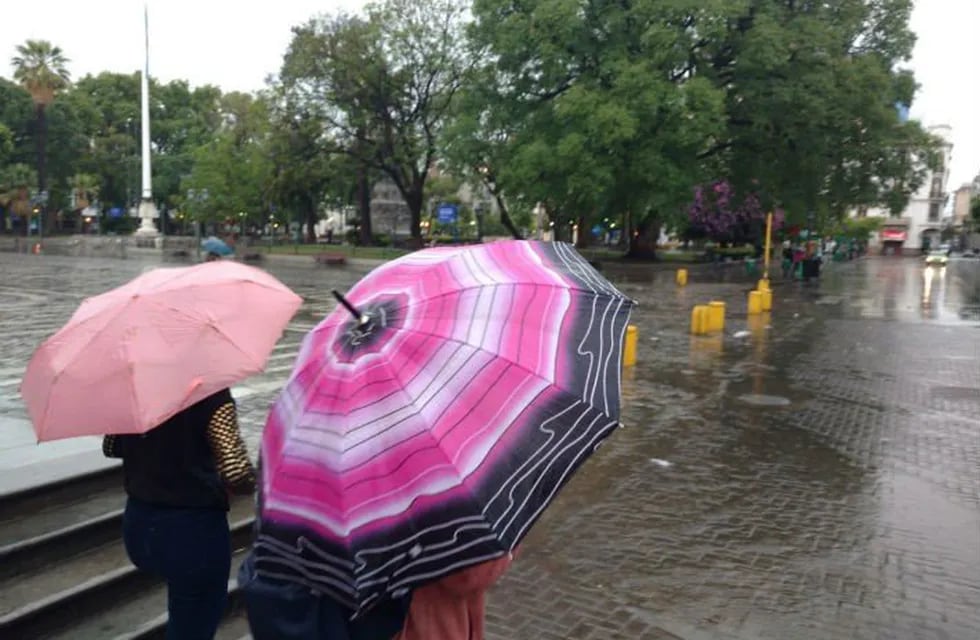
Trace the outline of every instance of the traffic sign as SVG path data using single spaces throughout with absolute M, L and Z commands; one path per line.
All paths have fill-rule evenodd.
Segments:
M 458 218 L 458 206 L 454 204 L 447 204 L 445 203 L 440 205 L 437 211 L 438 221 L 443 224 L 450 224 L 456 222 Z

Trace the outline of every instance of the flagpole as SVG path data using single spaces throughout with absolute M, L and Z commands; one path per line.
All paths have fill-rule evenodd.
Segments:
M 142 222 L 135 235 L 150 238 L 155 237 L 159 235 L 153 221 L 158 215 L 153 199 L 151 165 L 150 122 L 149 77 L 149 40 L 148 17 L 148 5 L 144 2 L 144 63 L 141 80 L 141 135 L 142 169 L 141 199 L 139 206 L 139 216 Z
M 148 6 L 144 3 L 144 22 L 145 48 L 144 67 L 141 82 L 141 117 L 142 131 L 142 199 L 147 200 L 152 199 L 152 187 L 150 145 L 150 119 L 149 96 L 149 41 L 148 18 Z

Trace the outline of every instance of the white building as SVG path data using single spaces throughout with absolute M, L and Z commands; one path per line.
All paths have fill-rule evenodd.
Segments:
M 913 194 L 905 210 L 900 217 L 890 217 L 888 210 L 874 209 L 867 211 L 867 216 L 880 216 L 886 219 L 877 239 L 877 244 L 885 254 L 917 253 L 926 247 L 937 247 L 940 243 L 940 235 L 944 224 L 943 214 L 949 199 L 948 185 L 953 146 L 951 126 L 946 125 L 934 125 L 927 130 L 944 141 L 940 153 L 939 165 L 928 177 L 921 188 Z

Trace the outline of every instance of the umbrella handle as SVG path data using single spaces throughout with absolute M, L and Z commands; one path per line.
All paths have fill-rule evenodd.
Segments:
M 358 320 L 360 325 L 368 324 L 370 320 L 367 316 L 363 314 L 355 307 L 338 291 L 334 289 L 332 293 L 337 300 Z

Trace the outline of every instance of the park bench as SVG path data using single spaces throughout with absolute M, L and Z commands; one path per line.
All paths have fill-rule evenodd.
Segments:
M 313 256 L 317 264 L 337 266 L 346 264 L 346 255 L 335 253 L 319 253 Z

